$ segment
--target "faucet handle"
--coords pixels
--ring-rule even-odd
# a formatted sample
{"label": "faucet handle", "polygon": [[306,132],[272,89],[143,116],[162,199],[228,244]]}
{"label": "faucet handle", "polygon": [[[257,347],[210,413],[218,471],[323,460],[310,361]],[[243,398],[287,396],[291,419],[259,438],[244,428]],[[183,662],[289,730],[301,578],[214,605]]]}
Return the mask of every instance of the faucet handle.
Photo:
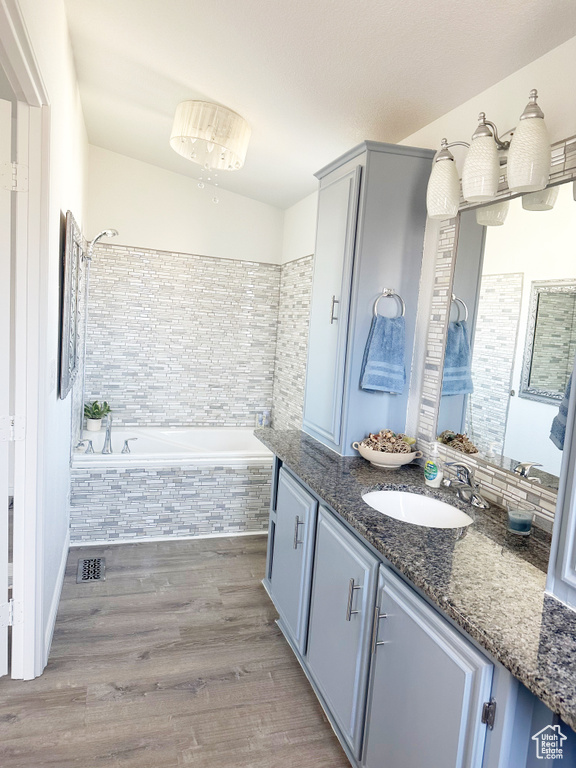
{"label": "faucet handle", "polygon": [[139,438],[135,437],[133,438],[129,438],[124,440],[124,444],[123,448],[121,452],[123,454],[127,454],[131,453],[129,442],[137,439]]}
{"label": "faucet handle", "polygon": [[523,477],[528,478],[530,474],[530,470],[534,467],[544,466],[540,463],[534,462],[521,462],[516,465],[513,471],[517,474]]}
{"label": "faucet handle", "polygon": [[462,464],[458,462],[446,462],[447,465],[454,467],[454,471],[458,480],[463,483],[470,485],[472,484],[474,477],[474,473],[472,469],[466,465]]}

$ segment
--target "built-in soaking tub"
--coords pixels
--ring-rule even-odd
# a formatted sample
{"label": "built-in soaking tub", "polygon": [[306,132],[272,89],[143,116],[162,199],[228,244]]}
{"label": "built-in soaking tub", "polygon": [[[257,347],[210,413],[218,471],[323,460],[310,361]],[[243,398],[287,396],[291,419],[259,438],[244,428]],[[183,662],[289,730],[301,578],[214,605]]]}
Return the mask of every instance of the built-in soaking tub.
{"label": "built-in soaking tub", "polygon": [[[84,433],[84,439],[93,441],[94,453],[85,454],[86,445],[73,454],[70,510],[72,542],[94,542],[251,533],[266,531],[269,505],[272,455],[254,436],[250,428],[129,428],[112,425],[112,454],[101,454],[106,431]],[[127,439],[131,453],[121,453]]]}

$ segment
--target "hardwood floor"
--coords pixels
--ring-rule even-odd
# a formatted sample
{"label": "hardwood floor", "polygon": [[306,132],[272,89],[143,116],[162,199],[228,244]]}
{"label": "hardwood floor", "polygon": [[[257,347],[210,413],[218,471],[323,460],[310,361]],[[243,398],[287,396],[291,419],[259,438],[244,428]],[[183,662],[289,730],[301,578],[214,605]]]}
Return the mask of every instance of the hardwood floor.
{"label": "hardwood floor", "polygon": [[[276,613],[260,582],[264,571],[266,537],[251,537],[126,545],[71,550],[49,663],[43,676],[30,682],[0,679],[0,765],[5,768],[165,768],[193,766],[204,768],[349,768],[349,764],[297,662],[275,623]],[[106,556],[106,582],[75,584],[77,559],[81,557]]]}

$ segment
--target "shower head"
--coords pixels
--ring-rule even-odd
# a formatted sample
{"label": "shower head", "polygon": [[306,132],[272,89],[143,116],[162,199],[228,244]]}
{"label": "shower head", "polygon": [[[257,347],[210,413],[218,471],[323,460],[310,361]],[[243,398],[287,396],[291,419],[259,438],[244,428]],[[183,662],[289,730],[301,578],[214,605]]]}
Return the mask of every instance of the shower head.
{"label": "shower head", "polygon": [[89,242],[88,247],[88,259],[90,260],[92,256],[94,246],[101,238],[106,237],[114,237],[118,235],[118,231],[114,229],[108,229],[102,231]]}

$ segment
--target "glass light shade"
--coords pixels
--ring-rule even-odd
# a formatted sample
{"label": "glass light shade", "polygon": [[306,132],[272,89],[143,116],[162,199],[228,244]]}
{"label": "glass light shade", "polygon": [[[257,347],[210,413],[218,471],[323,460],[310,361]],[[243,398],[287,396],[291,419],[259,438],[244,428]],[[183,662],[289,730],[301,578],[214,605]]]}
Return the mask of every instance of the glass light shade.
{"label": "glass light shade", "polygon": [[473,138],[464,163],[462,178],[462,189],[464,199],[471,202],[487,200],[491,199],[497,194],[500,174],[500,167],[497,147],[493,136],[481,136]]}
{"label": "glass light shade", "polygon": [[534,211],[544,211],[551,210],[554,206],[558,197],[559,189],[558,185],[535,192],[527,194],[522,197],[522,206],[525,210]]}
{"label": "glass light shade", "polygon": [[210,170],[237,170],[243,167],[251,133],[251,127],[241,116],[225,107],[202,101],[184,101],[177,106],[169,145],[180,155]]}
{"label": "glass light shade", "polygon": [[521,119],[512,138],[508,154],[507,168],[508,186],[512,192],[529,192],[541,190],[547,186],[549,179],[551,159],[551,150],[549,137],[543,118],[533,117],[526,119]]}
{"label": "glass light shade", "polygon": [[502,226],[504,223],[508,213],[509,207],[509,200],[504,200],[504,201],[488,206],[483,207],[476,209],[476,219],[478,224],[482,226]]}
{"label": "glass light shade", "polygon": [[458,213],[460,201],[460,185],[457,168],[454,160],[445,159],[434,162],[427,188],[427,206],[428,216],[432,219],[445,219],[455,217]]}

